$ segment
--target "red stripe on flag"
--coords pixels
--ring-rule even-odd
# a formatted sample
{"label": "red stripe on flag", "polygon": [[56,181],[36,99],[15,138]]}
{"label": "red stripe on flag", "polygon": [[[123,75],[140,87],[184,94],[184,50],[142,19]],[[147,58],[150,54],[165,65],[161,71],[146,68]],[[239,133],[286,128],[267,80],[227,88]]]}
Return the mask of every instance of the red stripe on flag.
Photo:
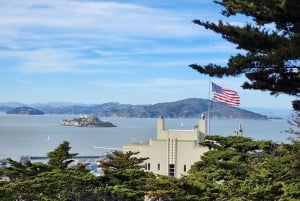
{"label": "red stripe on flag", "polygon": [[[222,88],[220,87],[223,90],[214,91],[213,100],[217,101],[233,106],[239,106],[240,104],[240,97],[237,92],[229,89]],[[219,87],[219,86],[215,84],[215,85]]]}

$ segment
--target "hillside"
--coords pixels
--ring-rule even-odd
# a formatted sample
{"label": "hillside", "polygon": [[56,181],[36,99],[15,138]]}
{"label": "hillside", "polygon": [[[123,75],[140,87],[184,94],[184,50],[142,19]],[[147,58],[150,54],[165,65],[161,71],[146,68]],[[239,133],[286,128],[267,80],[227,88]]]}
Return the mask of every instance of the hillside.
{"label": "hillside", "polygon": [[[52,103],[46,104],[36,104],[30,105],[33,107],[42,111],[46,114],[93,114],[98,116],[107,117],[117,116],[120,117],[152,118],[156,118],[160,116],[164,116],[170,118],[199,118],[202,113],[205,113],[207,116],[208,106],[208,100],[206,99],[192,98],[173,102],[160,103],[148,105],[136,105],[115,103],[115,102],[93,105],[75,104],[77,105],[67,104],[56,104]],[[229,106],[221,103],[210,101],[210,114],[211,118],[230,118],[253,119],[267,119],[266,115],[262,115],[251,111]],[[2,111],[6,111],[13,108],[4,105],[0,105],[2,106]]]}
{"label": "hillside", "polygon": [[19,107],[6,111],[7,114],[13,114],[28,115],[42,115],[45,113],[42,111],[31,107],[23,106],[24,107]]}

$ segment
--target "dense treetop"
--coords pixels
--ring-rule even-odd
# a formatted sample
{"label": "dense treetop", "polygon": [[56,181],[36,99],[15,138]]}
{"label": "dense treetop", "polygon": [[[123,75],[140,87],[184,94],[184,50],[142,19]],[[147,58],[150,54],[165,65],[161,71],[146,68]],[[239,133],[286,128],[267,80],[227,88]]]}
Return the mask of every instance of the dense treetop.
{"label": "dense treetop", "polygon": [[153,201],[206,201],[229,200],[249,201],[272,200],[289,200],[294,201],[299,200],[300,194],[300,141],[294,141],[290,144],[277,144],[271,141],[255,141],[249,138],[234,136],[227,137],[215,136],[208,136],[204,144],[212,149],[205,153],[191,168],[188,175],[177,178],[154,174],[144,171],[141,165],[146,158],[137,158],[135,152],[124,153],[117,151],[111,152],[99,162],[104,169],[102,176],[94,176],[81,165],[70,167],[65,166],[74,154],[69,153],[70,147],[68,142],[64,142],[51,152],[51,160],[48,164],[38,163],[30,163],[22,164],[10,159],[10,166],[0,168],[0,175],[7,175],[11,181],[0,181],[0,200],[7,201],[16,200],[29,201],[36,200],[59,201],[63,200],[76,201],[130,201],[134,200],[141,201],[147,196]]}

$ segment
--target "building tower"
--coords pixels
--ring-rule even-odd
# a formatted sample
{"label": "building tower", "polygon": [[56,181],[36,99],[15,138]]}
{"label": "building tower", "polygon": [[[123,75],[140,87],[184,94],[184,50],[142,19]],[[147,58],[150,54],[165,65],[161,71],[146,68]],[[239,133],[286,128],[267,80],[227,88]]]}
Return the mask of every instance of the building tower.
{"label": "building tower", "polygon": [[199,120],[197,126],[190,130],[165,129],[165,121],[164,117],[159,117],[157,120],[157,139],[150,139],[148,143],[130,144],[123,146],[123,152],[132,151],[139,152],[138,157],[149,157],[149,159],[145,161],[145,168],[147,171],[151,171],[156,174],[166,175],[175,177],[179,177],[186,174],[190,168],[193,163],[200,160],[201,156],[209,149],[199,144],[205,139],[207,128],[207,123],[204,117]]}

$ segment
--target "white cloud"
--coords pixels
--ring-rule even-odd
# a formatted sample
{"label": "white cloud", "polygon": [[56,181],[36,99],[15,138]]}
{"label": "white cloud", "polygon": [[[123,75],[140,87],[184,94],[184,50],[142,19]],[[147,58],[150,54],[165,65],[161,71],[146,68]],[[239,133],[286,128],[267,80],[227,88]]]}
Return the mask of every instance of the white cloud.
{"label": "white cloud", "polygon": [[170,37],[178,35],[185,36],[199,34],[191,23],[184,20],[180,14],[170,13],[165,10],[150,8],[136,4],[109,2],[68,1],[64,0],[43,1],[43,6],[35,6],[41,2],[37,0],[31,1],[24,1],[20,3],[12,2],[7,2],[0,7],[0,23],[2,27],[5,27],[9,30],[16,30],[21,33],[49,29],[53,29],[52,31],[72,33],[77,32],[96,31],[103,34],[108,34],[134,36],[140,36],[139,35],[155,37]]}
{"label": "white cloud", "polygon": [[[168,56],[172,54],[183,54],[207,52],[212,48],[187,47],[184,41],[203,35],[209,36],[210,32],[205,30],[199,31],[199,28],[189,21],[193,18],[188,14],[164,9],[153,8],[133,3],[122,3],[103,1],[94,1],[38,0],[24,1],[1,1],[0,12],[0,43],[4,48],[0,53],[0,57],[7,54],[16,60],[18,64],[15,68],[22,72],[38,73],[49,72],[94,72],[96,70],[82,65],[97,65],[110,67],[114,65],[137,66],[144,62],[142,55],[147,56],[161,55]],[[153,60],[148,66],[163,66],[170,63]],[[100,59],[86,58],[89,53],[88,51],[94,51]],[[162,39],[174,40],[179,42],[165,43]],[[99,69],[98,73],[107,72],[111,70]],[[222,51],[228,51],[224,47]]]}

